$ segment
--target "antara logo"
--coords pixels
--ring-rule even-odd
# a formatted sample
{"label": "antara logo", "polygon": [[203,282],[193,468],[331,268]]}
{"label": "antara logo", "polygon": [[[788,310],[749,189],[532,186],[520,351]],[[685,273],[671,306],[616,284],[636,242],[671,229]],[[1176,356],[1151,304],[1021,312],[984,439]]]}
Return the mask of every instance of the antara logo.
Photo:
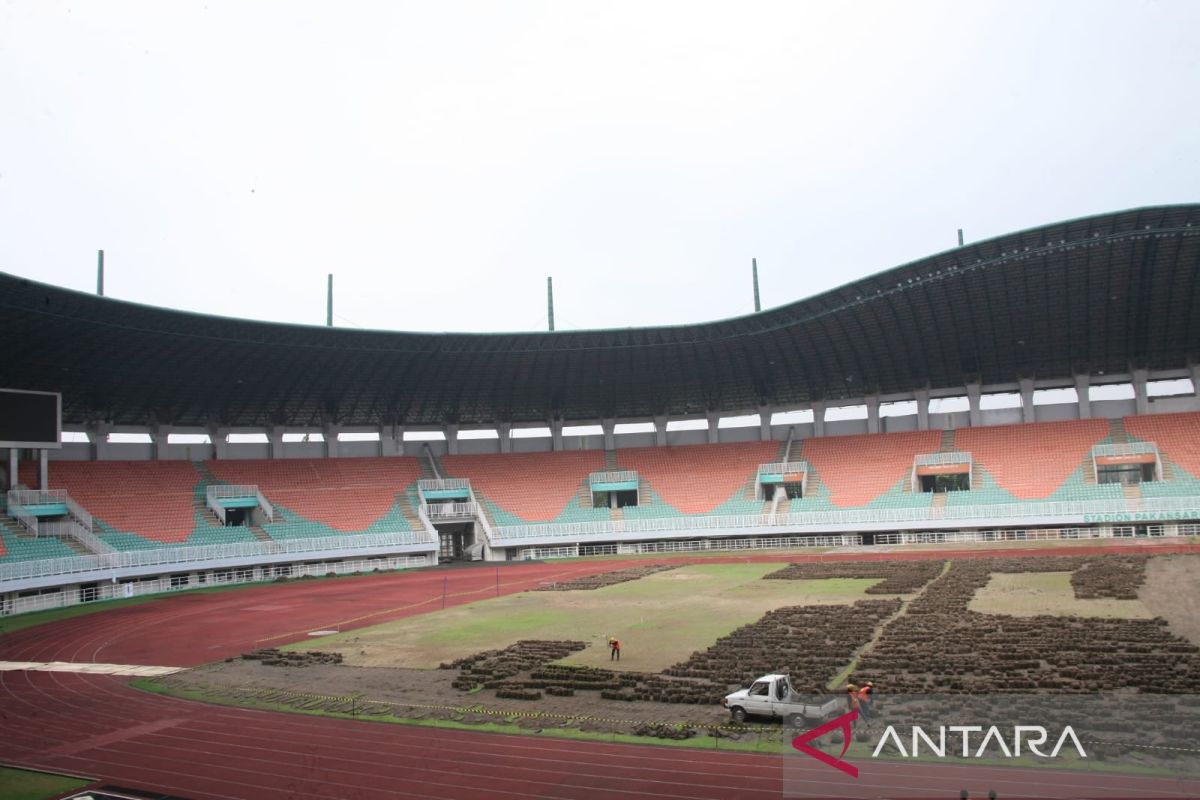
{"label": "antara logo", "polygon": [[[953,756],[959,753],[965,758],[983,758],[989,756],[988,747],[994,744],[1005,758],[1020,758],[1024,750],[1033,755],[1044,758],[1055,758],[1068,743],[1082,759],[1088,757],[1072,726],[1066,726],[1058,737],[1051,751],[1047,753],[1040,749],[1049,741],[1049,732],[1042,726],[1015,726],[1007,739],[998,726],[993,725],[986,728],[982,726],[943,726],[938,729],[936,738],[918,725],[911,728],[911,747],[906,749],[902,739],[894,726],[887,726],[870,757],[876,759],[890,742],[901,758],[915,758],[921,756],[922,743],[930,756],[945,758],[948,752]],[[857,711],[850,711],[792,739],[793,748],[854,778],[859,778],[859,768],[843,760],[853,735],[853,724],[859,716]],[[834,731],[841,731],[843,744],[840,754],[835,757],[813,746],[810,742]],[[961,740],[961,748],[949,749],[947,741],[957,735]],[[971,734],[982,734],[978,747],[971,749]]]}
{"label": "antara logo", "polygon": [[[849,775],[854,778],[859,778],[859,768],[842,760],[850,744],[852,735],[852,723],[858,719],[858,711],[855,710],[835,718],[820,726],[795,737],[792,742],[793,748],[810,756]],[[835,730],[841,730],[843,738],[843,746],[840,754],[836,758],[812,746],[807,743]]]}
{"label": "antara logo", "polygon": [[[941,726],[936,741],[921,727],[913,726],[911,730],[911,752],[905,749],[904,744],[894,726],[887,726],[872,754],[872,758],[878,757],[884,746],[891,742],[901,757],[914,758],[919,756],[922,740],[930,754],[940,758],[947,757],[947,734],[961,737],[961,758],[986,758],[989,745],[994,743],[1005,758],[1021,758],[1023,745],[1033,755],[1044,758],[1056,758],[1068,741],[1082,759],[1088,757],[1072,727],[1068,725],[1063,729],[1050,753],[1045,753],[1040,748],[1048,742],[1049,732],[1042,726],[1015,726],[1007,739],[998,726],[992,725],[985,730],[982,726],[972,725],[968,726]],[[974,733],[983,734],[976,749],[972,753],[970,736]],[[1013,744],[1010,750],[1009,741]]]}

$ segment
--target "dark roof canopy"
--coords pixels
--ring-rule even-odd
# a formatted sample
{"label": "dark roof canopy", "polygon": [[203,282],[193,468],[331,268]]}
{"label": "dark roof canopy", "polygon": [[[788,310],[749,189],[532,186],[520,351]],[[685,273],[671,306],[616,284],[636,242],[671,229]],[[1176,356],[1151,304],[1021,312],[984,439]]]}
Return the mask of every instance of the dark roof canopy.
{"label": "dark roof canopy", "polygon": [[64,422],[185,425],[458,424],[686,415],[770,406],[793,407],[812,401],[961,386],[969,382],[997,383],[1139,369],[1175,369],[1200,361],[1200,204],[1131,210],[1054,224],[968,245],[886,271],[811,298],[753,315],[703,324],[633,329],[506,334],[402,333],[275,324],[184,313],[75,292],[0,273],[0,386],[63,392]]}

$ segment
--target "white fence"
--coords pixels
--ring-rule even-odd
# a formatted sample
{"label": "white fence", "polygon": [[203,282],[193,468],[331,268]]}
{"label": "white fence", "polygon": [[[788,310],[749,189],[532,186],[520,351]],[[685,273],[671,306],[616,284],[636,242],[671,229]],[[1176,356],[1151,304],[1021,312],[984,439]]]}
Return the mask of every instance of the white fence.
{"label": "white fence", "polygon": [[768,475],[806,474],[809,468],[808,461],[779,462],[759,465],[758,472],[758,476]]}
{"label": "white fence", "polygon": [[166,575],[149,580],[135,580],[114,584],[110,582],[101,583],[92,589],[73,587],[58,588],[31,596],[0,599],[0,616],[5,616],[83,604],[90,602],[184,591],[208,586],[270,581],[288,577],[292,578],[370,572],[376,570],[396,570],[431,566],[437,560],[424,555],[357,558],[339,561],[222,568],[186,575]]}
{"label": "white fence", "polygon": [[1089,528],[1007,529],[976,531],[932,531],[877,534],[873,537],[875,544],[897,545],[930,544],[981,543],[1016,541],[1057,541],[1124,538],[1132,538],[1140,535],[1151,538],[1200,536],[1200,523],[1172,525],[1122,526]]}
{"label": "white fence", "polygon": [[418,481],[418,489],[423,492],[428,491],[470,489],[470,479],[452,478],[446,479],[422,479]]}
{"label": "white fence", "polygon": [[478,512],[478,504],[474,502],[457,502],[453,503],[438,503],[425,504],[421,507],[432,522],[444,521],[453,519],[474,518]]}
{"label": "white fence", "polygon": [[67,557],[54,559],[0,563],[0,584],[5,581],[161,566],[165,568],[185,568],[190,563],[214,561],[244,561],[250,564],[256,557],[288,555],[339,550],[349,551],[408,546],[418,544],[433,544],[437,540],[424,531],[378,534],[363,534],[329,537],[278,540],[267,542],[244,542],[214,545],[167,547],[116,552],[100,555]]}
{"label": "white fence", "polygon": [[953,452],[935,453],[921,454],[916,456],[914,463],[917,466],[942,466],[947,465],[972,464],[972,455],[970,452],[958,451]]}
{"label": "white fence", "polygon": [[219,501],[220,499],[235,497],[254,497],[269,523],[275,521],[275,514],[273,506],[260,491],[257,485],[211,484],[206,489],[206,505],[218,518],[224,524],[226,520],[227,510]]}
{"label": "white fence", "polygon": [[862,545],[862,537],[856,534],[832,536],[756,537],[733,539],[674,540],[643,542],[625,542],[602,544],[535,547],[521,549],[518,554],[519,560],[566,558],[581,556],[625,555],[667,553],[712,552],[837,547]]}
{"label": "white fence", "polygon": [[559,524],[500,526],[494,528],[494,543],[521,539],[619,537],[628,535],[743,528],[784,527],[795,529],[818,529],[824,526],[876,526],[884,524],[905,527],[932,521],[965,521],[970,520],[1066,517],[1094,522],[1157,522],[1156,515],[1185,519],[1200,519],[1200,497],[1143,498],[1139,507],[1131,507],[1124,499],[1038,503],[1022,503],[894,509],[867,509],[802,511],[785,514],[761,514],[726,516],[672,517]]}
{"label": "white fence", "polygon": [[608,471],[594,472],[589,474],[589,486],[605,483],[626,483],[638,481],[638,472],[629,470],[622,470],[618,471]]}

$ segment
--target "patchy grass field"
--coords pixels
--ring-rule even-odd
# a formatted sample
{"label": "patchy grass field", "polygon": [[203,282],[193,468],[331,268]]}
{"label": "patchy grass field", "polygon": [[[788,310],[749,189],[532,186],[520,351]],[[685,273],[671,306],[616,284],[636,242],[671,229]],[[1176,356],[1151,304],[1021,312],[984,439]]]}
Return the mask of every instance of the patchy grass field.
{"label": "patchy grass field", "polygon": [[608,636],[622,640],[621,668],[640,671],[658,671],[685,659],[740,626],[755,621],[771,609],[794,605],[847,604],[869,597],[863,593],[879,579],[834,579],[803,581],[765,581],[761,577],[784,566],[778,563],[694,564],[629,582],[592,591],[528,592],[387,623],[375,627],[298,643],[292,649],[339,651],[350,665],[427,668],[486,650],[502,648],[524,638],[585,640],[592,646],[565,659],[563,663],[609,667]]}
{"label": "patchy grass field", "polygon": [[993,573],[987,585],[977,591],[968,608],[978,613],[1023,616],[1047,615],[1097,618],[1148,619],[1154,616],[1141,600],[1091,599],[1076,599],[1072,585],[1070,572],[1047,572],[1043,573]]}

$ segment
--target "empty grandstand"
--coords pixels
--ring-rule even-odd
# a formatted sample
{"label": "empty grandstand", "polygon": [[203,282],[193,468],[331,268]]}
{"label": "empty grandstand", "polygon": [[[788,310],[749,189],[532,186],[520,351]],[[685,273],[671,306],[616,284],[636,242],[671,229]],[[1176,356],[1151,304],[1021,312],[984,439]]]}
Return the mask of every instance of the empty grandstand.
{"label": "empty grandstand", "polygon": [[[0,547],[0,595],[3,612],[220,582],[425,565],[458,558],[505,560],[627,552],[1013,538],[1195,535],[1200,518],[1200,305],[1190,288],[1200,284],[1200,205],[1133,210],[1056,224],[958,248],[796,303],[734,320],[669,328],[491,335],[395,333],[282,325],[196,315],[126,303],[0,275],[1,332],[0,369],[10,387],[62,394],[62,429],[74,435],[58,449],[9,448]],[[1164,380],[1183,387],[1163,395],[1154,388]],[[1091,389],[1127,386],[1128,397]],[[212,379],[217,374],[238,374],[237,384]]]}

